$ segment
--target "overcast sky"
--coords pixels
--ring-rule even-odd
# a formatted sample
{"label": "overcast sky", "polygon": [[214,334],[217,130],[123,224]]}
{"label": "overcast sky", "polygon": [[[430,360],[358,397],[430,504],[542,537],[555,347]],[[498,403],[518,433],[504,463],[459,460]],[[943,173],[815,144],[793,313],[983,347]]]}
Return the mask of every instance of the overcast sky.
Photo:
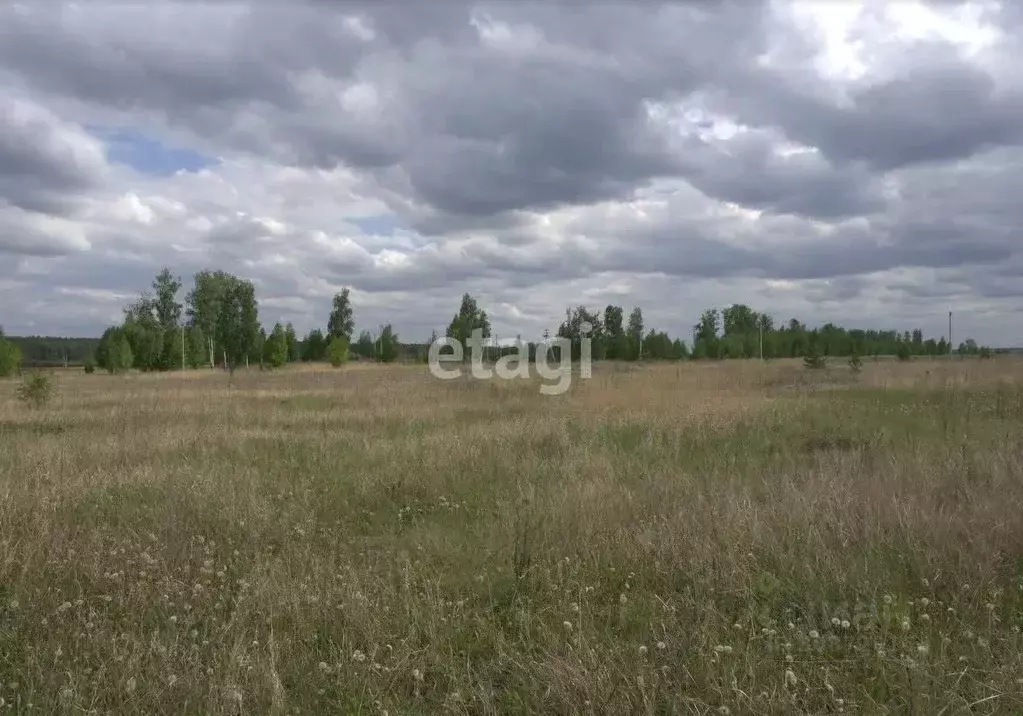
{"label": "overcast sky", "polygon": [[1022,12],[1012,3],[810,2],[569,2],[474,4],[451,0],[293,3],[264,0],[250,4],[49,2],[0,7],[0,323],[11,333],[98,335],[165,264],[190,284],[195,270],[218,267],[255,281],[264,324],[292,320],[300,332],[325,326],[333,292],[350,285],[358,328],[391,322],[406,341],[443,331],[465,290],[477,296],[500,336],[534,337],[558,324],[569,304],[642,306],[647,324],[687,338],[702,309],[743,301],[782,320],[947,332],[947,311],[956,311],[955,336],[995,345],[1023,345],[1023,200]]}

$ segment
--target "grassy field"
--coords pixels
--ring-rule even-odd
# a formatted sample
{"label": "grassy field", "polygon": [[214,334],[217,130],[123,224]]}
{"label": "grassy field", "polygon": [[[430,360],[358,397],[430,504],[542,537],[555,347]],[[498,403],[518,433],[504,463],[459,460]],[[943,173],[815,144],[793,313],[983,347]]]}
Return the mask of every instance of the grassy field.
{"label": "grassy field", "polygon": [[287,370],[277,373],[99,376],[61,373],[52,405],[35,411],[16,402],[16,381],[0,381],[0,713],[229,714],[718,714],[911,714],[1020,713],[1023,701],[1023,360],[1001,357],[990,361],[866,363],[858,379],[841,366],[814,376],[794,362],[598,367],[562,397],[541,397],[537,382],[439,381],[422,366]]}

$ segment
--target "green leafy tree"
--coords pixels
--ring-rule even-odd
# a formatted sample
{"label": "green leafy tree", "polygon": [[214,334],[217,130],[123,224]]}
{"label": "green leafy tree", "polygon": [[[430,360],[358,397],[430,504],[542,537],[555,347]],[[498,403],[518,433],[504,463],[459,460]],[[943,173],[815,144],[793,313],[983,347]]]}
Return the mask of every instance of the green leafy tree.
{"label": "green leafy tree", "polygon": [[206,360],[211,368],[215,366],[221,343],[220,326],[218,322],[221,316],[221,304],[226,292],[234,277],[222,271],[211,271],[205,270],[197,273],[194,278],[194,287],[186,296],[186,311],[190,327],[199,329],[205,341]]}
{"label": "green leafy tree", "polygon": [[[182,368],[183,349],[188,347],[183,345],[183,337],[181,327],[172,327],[163,330],[163,343],[159,365],[160,370],[173,370]],[[184,359],[187,365],[187,354]]]}
{"label": "green leafy tree", "polygon": [[353,312],[350,301],[350,289],[346,287],[333,297],[332,309],[328,320],[327,333],[329,339],[343,337],[350,341],[354,328]]}
{"label": "green leafy tree", "polygon": [[739,304],[734,304],[720,312],[724,336],[743,336],[758,332],[758,314],[747,305]]}
{"label": "green leafy tree", "polygon": [[486,312],[479,307],[477,301],[468,293],[464,293],[458,312],[453,318],[447,329],[446,336],[460,342],[465,349],[463,354],[466,361],[474,358],[469,347],[470,338],[475,330],[480,330],[482,338],[486,339],[491,337],[491,326]]}
{"label": "green leafy tree", "polygon": [[22,353],[18,345],[11,341],[5,338],[2,328],[0,328],[0,378],[9,377],[15,374],[19,369],[22,359]]}
{"label": "green leafy tree", "polygon": [[174,278],[169,269],[165,267],[157,274],[152,285],[155,294],[152,303],[157,322],[166,331],[177,328],[181,320],[183,305],[176,299],[182,286],[180,278]]}
{"label": "green leafy tree", "polygon": [[160,370],[164,349],[163,331],[151,316],[130,314],[129,312],[123,326],[123,333],[131,348],[134,359],[134,367],[142,371]]}
{"label": "green leafy tree", "polygon": [[608,305],[604,311],[603,326],[606,344],[605,357],[610,360],[624,360],[628,358],[628,339],[624,327],[624,312],[622,306]]}
{"label": "green leafy tree", "polygon": [[644,323],[641,309],[637,306],[630,314],[627,322],[626,333],[629,343],[629,354],[625,357],[629,360],[638,360],[642,357],[643,349],[642,343],[644,331]]}
{"label": "green leafy tree", "polygon": [[308,335],[303,343],[303,360],[309,362],[318,362],[322,361],[326,358],[327,342],[322,332],[318,329],[314,329]]}
{"label": "green leafy tree", "polygon": [[357,342],[355,345],[355,352],[360,358],[367,359],[372,359],[376,357],[376,353],[377,347],[372,335],[369,331],[363,330],[360,334]]}
{"label": "green leafy tree", "polygon": [[[591,341],[591,356],[595,359],[601,359],[604,341],[604,333],[602,321],[598,313],[589,311],[585,306],[579,306],[573,309],[566,309],[566,320],[560,325],[557,333],[559,337],[568,338],[571,344],[572,360],[580,360],[582,340],[588,337]],[[589,333],[583,331],[584,323],[589,325]]]}
{"label": "green leafy tree", "polygon": [[123,373],[133,368],[134,358],[131,347],[123,328],[114,326],[107,329],[102,336],[96,351],[96,361],[98,366],[110,373]]}
{"label": "green leafy tree", "polygon": [[266,362],[266,345],[268,337],[264,328],[260,326],[253,344],[249,350],[248,361],[256,363],[263,369]]}
{"label": "green leafy tree", "polygon": [[228,369],[232,372],[241,364],[245,362],[257,341],[259,332],[258,311],[253,284],[249,281],[229,276],[222,294],[216,321],[216,328]]}
{"label": "green leafy tree", "polygon": [[700,320],[694,327],[693,331],[694,343],[694,357],[715,359],[719,357],[720,352],[718,335],[719,329],[719,312],[715,309],[708,309],[702,313]]}
{"label": "green leafy tree", "polygon": [[288,358],[288,362],[295,362],[299,360],[299,354],[298,341],[295,329],[292,323],[288,322],[285,327],[285,336]]}
{"label": "green leafy tree", "polygon": [[288,349],[285,328],[278,322],[274,326],[270,334],[266,339],[263,353],[268,364],[272,368],[278,368],[284,365],[288,360]]}
{"label": "green leafy tree", "polygon": [[391,325],[387,324],[382,328],[378,341],[378,359],[382,362],[392,362],[397,359],[399,352],[399,340]]}
{"label": "green leafy tree", "polygon": [[198,368],[204,365],[208,365],[208,345],[201,328],[193,325],[186,328],[186,361],[190,368]]}
{"label": "green leafy tree", "polygon": [[134,367],[143,371],[148,371],[165,369],[164,360],[164,330],[159,321],[156,312],[157,302],[150,293],[143,292],[137,299],[124,308],[123,332],[131,346],[134,359]]}

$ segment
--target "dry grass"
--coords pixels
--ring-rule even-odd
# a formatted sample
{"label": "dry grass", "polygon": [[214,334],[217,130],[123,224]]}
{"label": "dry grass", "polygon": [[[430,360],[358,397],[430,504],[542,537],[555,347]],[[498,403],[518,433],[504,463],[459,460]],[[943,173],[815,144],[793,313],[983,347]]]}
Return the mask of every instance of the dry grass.
{"label": "dry grass", "polygon": [[217,714],[296,713],[394,714],[857,713],[923,714],[1010,713],[1023,711],[1023,389],[1023,362],[1000,360],[965,362],[866,363],[860,379],[806,373],[796,362],[599,368],[562,397],[539,396],[537,382],[436,381],[421,367],[291,370],[272,375],[61,376],[53,405],[33,412],[15,401],[16,382],[0,382],[0,700],[16,713]]}

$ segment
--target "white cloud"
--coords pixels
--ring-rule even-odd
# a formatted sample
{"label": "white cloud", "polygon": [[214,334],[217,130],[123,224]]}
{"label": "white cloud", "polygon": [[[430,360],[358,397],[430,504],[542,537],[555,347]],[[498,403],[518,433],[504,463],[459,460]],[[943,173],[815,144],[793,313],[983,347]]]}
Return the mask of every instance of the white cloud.
{"label": "white cloud", "polygon": [[[463,290],[478,294],[500,334],[533,336],[556,327],[568,305],[640,304],[650,325],[688,336],[702,308],[741,302],[786,318],[941,331],[950,305],[982,342],[1017,342],[1023,323],[1017,310],[1023,253],[1014,235],[1022,216],[1015,195],[1023,170],[1016,73],[1020,46],[1006,19],[982,4],[869,3],[859,6],[820,2],[657,6],[646,3],[462,5],[456,2],[432,8],[346,3],[344,14],[327,6],[159,4],[145,10],[123,6],[0,10],[0,297],[7,330],[97,334],[164,264],[185,276],[208,266],[241,273],[257,281],[267,321],[293,320],[302,332],[325,323],[332,292],[350,284],[360,327],[393,322],[403,337],[422,339],[448,323]],[[203,170],[154,173],[109,162],[93,126],[124,128],[217,159]]]}

